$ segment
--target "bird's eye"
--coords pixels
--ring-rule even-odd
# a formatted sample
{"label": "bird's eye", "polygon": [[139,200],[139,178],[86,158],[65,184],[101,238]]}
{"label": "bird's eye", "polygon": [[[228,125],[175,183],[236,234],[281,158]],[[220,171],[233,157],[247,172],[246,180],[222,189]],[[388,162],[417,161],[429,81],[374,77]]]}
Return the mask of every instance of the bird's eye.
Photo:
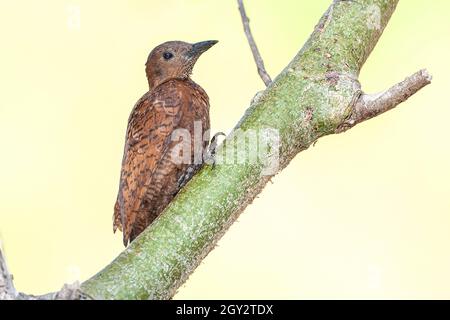
{"label": "bird's eye", "polygon": [[171,60],[169,59],[173,58],[173,54],[169,52],[165,52],[163,55],[163,56],[165,60]]}

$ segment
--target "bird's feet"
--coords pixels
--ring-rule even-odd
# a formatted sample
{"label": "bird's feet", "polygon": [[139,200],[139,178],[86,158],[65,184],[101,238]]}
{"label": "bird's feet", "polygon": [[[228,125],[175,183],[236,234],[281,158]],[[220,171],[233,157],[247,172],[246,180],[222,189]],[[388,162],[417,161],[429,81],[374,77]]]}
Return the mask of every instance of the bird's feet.
{"label": "bird's feet", "polygon": [[180,189],[186,185],[189,181],[199,170],[202,166],[202,164],[193,164],[187,168],[184,174],[179,178],[178,183],[179,189]]}

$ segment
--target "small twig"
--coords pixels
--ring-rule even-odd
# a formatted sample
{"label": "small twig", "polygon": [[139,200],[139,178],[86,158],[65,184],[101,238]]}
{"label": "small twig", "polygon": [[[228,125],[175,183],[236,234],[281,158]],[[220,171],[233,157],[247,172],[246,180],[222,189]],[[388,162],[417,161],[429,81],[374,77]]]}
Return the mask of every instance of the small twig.
{"label": "small twig", "polygon": [[272,83],[271,77],[270,77],[265,68],[264,63],[257,46],[250,29],[249,20],[248,16],[246,14],[243,2],[243,0],[238,0],[239,9],[243,24],[245,33],[251,49],[255,62],[257,66],[258,72],[265,85],[268,86]]}
{"label": "small twig", "polygon": [[427,70],[423,69],[410,76],[403,81],[395,85],[383,92],[376,94],[361,94],[354,104],[352,115],[345,122],[338,131],[341,132],[346,130],[361,122],[365,121],[392,109],[403,102],[427,85],[431,83],[432,78]]}

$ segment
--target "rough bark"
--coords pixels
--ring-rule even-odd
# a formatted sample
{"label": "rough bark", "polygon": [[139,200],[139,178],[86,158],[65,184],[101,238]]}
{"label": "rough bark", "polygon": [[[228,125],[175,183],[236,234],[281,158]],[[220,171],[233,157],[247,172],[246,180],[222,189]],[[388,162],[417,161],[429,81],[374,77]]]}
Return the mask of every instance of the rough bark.
{"label": "rough bark", "polygon": [[257,67],[258,73],[266,86],[266,87],[270,85],[272,81],[271,77],[265,69],[264,62],[257,46],[250,28],[250,21],[246,13],[244,5],[243,0],[238,0],[238,5],[245,33]]}
{"label": "rough bark", "polygon": [[[253,102],[235,129],[237,134],[229,136],[223,144],[218,147],[216,157],[220,158],[229,152],[242,148],[238,139],[232,139],[243,130],[259,131],[268,128],[278,130],[280,139],[279,158],[279,170],[283,169],[298,153],[306,149],[322,136],[342,132],[359,123],[394,107],[430,82],[430,76],[423,70],[381,94],[375,95],[364,95],[357,79],[361,68],[377,42],[396,7],[398,0],[368,0],[348,1],[334,1],[318,23],[308,41],[280,75]],[[163,214],[109,265],[90,279],[81,284],[80,294],[96,299],[166,299],[171,298],[238,216],[265,186],[271,176],[264,175],[265,165],[261,162],[251,163],[217,164],[213,166],[205,166],[182,190],[166,209]]]}
{"label": "rough bark", "polygon": [[[375,112],[359,112],[369,105],[363,97],[358,80],[360,70],[382,33],[397,4],[398,0],[361,0],[357,1],[334,1],[317,26],[308,41],[287,67],[249,108],[237,128],[244,130],[257,130],[274,127],[280,134],[280,169],[284,168],[296,154],[307,148],[320,137],[338,132],[400,103],[402,99],[392,97],[389,108],[379,108],[374,104]],[[248,164],[229,164],[204,167],[186,186],[155,223],[149,228],[111,264],[92,278],[82,284],[82,290],[94,298],[111,299],[170,299],[179,287],[207,254],[242,211],[265,186],[270,177],[261,174],[265,167],[261,164]],[[239,148],[235,139],[228,139],[217,149],[217,156]],[[407,91],[411,94],[430,81],[426,73],[419,81],[421,85],[405,83]]]}

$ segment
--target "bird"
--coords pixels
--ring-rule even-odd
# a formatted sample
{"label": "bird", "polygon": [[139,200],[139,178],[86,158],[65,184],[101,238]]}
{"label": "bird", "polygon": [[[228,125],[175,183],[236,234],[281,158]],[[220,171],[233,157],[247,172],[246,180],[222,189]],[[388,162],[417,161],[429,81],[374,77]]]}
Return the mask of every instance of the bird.
{"label": "bird", "polygon": [[[181,41],[170,41],[160,44],[151,51],[148,57],[145,70],[149,89],[136,103],[128,119],[117,200],[114,207],[113,224],[114,234],[118,228],[123,234],[123,243],[125,247],[130,243],[156,219],[182,187],[199,168],[204,161],[194,165],[194,132],[195,122],[201,123],[201,137],[205,136],[201,143],[202,152],[207,149],[209,142],[210,119],[209,112],[209,97],[203,88],[191,79],[192,70],[199,57],[219,41],[209,40],[192,44]],[[191,152],[187,153],[190,161],[176,161],[175,156],[180,143],[189,143]],[[186,130],[189,134],[188,138],[173,139],[173,134],[180,129]]]}

